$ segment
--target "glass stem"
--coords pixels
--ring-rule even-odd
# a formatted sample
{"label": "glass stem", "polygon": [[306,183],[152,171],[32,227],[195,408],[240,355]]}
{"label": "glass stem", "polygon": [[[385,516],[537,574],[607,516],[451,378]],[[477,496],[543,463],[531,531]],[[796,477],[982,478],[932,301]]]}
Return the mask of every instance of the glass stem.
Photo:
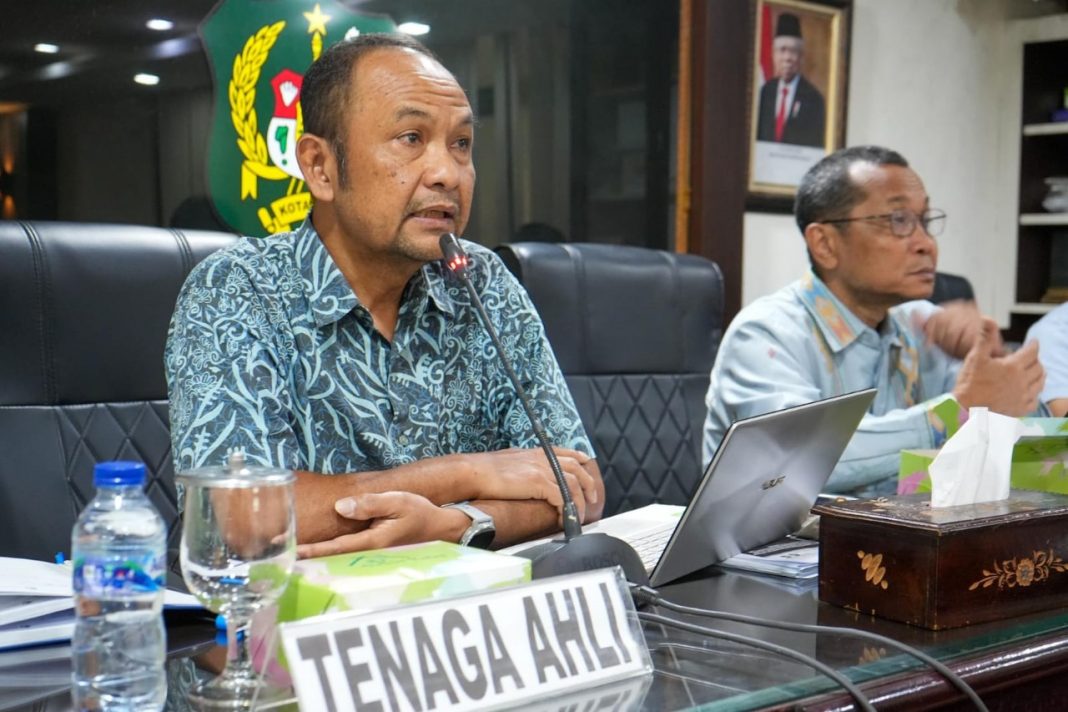
{"label": "glass stem", "polygon": [[228,655],[225,674],[227,678],[250,682],[256,681],[256,673],[252,665],[250,650],[251,616],[231,611],[227,616]]}

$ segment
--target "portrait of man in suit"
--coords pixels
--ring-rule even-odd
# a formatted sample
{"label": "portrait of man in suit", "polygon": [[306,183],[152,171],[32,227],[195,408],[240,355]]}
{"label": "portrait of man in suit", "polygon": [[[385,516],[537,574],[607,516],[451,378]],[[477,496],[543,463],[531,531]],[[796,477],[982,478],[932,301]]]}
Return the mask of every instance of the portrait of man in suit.
{"label": "portrait of man in suit", "polygon": [[757,140],[822,148],[825,143],[826,108],[824,98],[818,89],[801,74],[804,44],[801,32],[801,23],[797,15],[785,12],[778,15],[772,49],[774,75],[763,84],[760,94]]}

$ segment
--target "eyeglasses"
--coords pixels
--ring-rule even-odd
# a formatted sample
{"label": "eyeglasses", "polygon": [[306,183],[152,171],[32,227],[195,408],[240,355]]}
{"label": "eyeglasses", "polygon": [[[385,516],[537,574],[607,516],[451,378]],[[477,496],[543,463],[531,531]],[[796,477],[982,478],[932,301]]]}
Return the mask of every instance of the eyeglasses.
{"label": "eyeglasses", "polygon": [[898,208],[889,213],[860,217],[819,221],[829,224],[847,223],[857,221],[887,221],[893,235],[903,238],[909,238],[915,231],[917,225],[921,225],[926,233],[932,237],[937,237],[943,232],[946,219],[946,215],[944,211],[936,209],[929,209],[920,214],[904,208]]}

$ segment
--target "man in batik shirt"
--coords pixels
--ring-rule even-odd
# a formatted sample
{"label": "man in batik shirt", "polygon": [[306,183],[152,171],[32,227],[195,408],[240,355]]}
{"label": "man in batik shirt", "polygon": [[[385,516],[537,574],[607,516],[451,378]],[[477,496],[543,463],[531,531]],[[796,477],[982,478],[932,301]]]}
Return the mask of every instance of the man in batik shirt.
{"label": "man in batik shirt", "polygon": [[[424,46],[404,36],[368,35],[333,46],[310,68],[302,83],[304,131],[296,153],[315,203],[307,220],[295,233],[244,240],[202,261],[186,281],[173,318],[165,357],[170,393],[175,470],[221,464],[230,450],[242,448],[247,461],[297,470],[297,529],[301,555],[312,556],[434,539],[461,540],[473,525],[472,506],[495,524],[494,546],[501,546],[556,530],[560,497],[552,474],[513,389],[464,289],[446,274],[438,241],[443,232],[461,234],[468,220],[475,176],[471,155],[474,118],[466,96],[453,77]],[[465,242],[471,262],[469,273],[543,422],[586,521],[598,517],[603,507],[603,484],[590,445],[536,313],[525,292],[490,251]]]}

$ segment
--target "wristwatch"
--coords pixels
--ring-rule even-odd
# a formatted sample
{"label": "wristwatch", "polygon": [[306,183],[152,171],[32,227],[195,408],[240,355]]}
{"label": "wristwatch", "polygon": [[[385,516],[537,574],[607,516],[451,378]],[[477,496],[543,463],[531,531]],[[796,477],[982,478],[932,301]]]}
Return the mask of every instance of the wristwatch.
{"label": "wristwatch", "polygon": [[461,545],[484,549],[488,549],[494,540],[496,532],[493,517],[467,502],[459,502],[445,505],[444,507],[458,509],[471,518],[471,524],[458,541]]}

